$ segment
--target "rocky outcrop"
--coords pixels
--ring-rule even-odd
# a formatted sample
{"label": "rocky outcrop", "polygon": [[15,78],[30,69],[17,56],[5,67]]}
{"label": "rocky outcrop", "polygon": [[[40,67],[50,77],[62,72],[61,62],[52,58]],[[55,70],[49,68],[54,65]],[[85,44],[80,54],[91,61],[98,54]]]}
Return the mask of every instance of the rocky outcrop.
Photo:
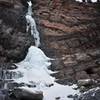
{"label": "rocky outcrop", "polygon": [[78,100],[99,100],[100,98],[100,88],[98,87],[93,89],[92,89],[84,93],[80,96]]}

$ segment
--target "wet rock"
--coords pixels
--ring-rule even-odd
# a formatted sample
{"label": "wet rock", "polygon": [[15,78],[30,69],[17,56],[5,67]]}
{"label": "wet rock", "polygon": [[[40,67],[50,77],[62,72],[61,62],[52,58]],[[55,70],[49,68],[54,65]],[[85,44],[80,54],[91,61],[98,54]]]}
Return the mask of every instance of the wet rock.
{"label": "wet rock", "polygon": [[43,93],[41,92],[31,92],[25,89],[21,89],[17,88],[18,89],[14,89],[10,94],[10,98],[16,98],[18,100],[43,100]]}
{"label": "wet rock", "polygon": [[69,95],[66,97],[73,99],[74,100],[78,100],[78,95],[76,94],[74,95]]}
{"label": "wet rock", "polygon": [[59,100],[60,100],[60,97],[57,97],[54,99]]}
{"label": "wet rock", "polygon": [[73,95],[69,95],[66,97],[70,98],[73,98]]}

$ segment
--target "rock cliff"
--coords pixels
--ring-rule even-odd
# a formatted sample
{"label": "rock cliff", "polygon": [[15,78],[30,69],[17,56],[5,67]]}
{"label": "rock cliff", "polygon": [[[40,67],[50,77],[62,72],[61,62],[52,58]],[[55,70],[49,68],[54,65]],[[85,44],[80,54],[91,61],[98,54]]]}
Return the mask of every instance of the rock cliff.
{"label": "rock cliff", "polygon": [[41,31],[42,39],[43,42],[44,40],[43,49],[48,53],[46,54],[50,56],[56,58],[56,61],[52,67],[52,70],[57,70],[60,72],[55,76],[61,81],[59,82],[64,83],[66,84],[68,80],[70,81],[75,80],[92,78],[95,79],[99,79],[100,75],[99,73],[100,69],[99,65],[100,63],[100,42],[99,44],[100,38],[100,34],[99,36],[100,28],[99,30],[100,25],[99,20],[100,20],[99,16],[100,14],[98,8],[97,10],[98,4],[89,4],[74,2],[70,2],[58,0],[48,1],[50,0],[44,0],[42,1],[38,0],[36,4],[37,5],[33,7],[35,16],[38,17],[38,23]]}

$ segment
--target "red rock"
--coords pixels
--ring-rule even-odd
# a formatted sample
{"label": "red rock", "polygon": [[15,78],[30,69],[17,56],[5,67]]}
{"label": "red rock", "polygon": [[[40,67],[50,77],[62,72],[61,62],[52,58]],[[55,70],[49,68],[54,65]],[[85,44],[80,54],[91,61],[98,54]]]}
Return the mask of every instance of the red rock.
{"label": "red rock", "polygon": [[59,30],[60,30],[67,33],[68,31],[68,33],[72,33],[78,31],[76,32],[83,31],[81,30],[88,28],[84,25],[81,26],[77,27],[79,26],[69,27],[63,24],[59,23],[51,22],[47,20],[41,20],[41,23],[40,21],[41,25],[43,25],[48,28]]}

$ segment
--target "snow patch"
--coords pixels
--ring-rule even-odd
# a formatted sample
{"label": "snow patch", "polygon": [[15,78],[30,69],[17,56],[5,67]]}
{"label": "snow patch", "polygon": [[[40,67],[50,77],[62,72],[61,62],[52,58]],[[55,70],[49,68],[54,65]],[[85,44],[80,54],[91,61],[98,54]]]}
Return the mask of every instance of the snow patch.
{"label": "snow patch", "polygon": [[[90,0],[93,2],[97,2],[97,0]],[[83,1],[81,0],[75,0],[81,2]],[[87,3],[87,0],[86,1]]]}

